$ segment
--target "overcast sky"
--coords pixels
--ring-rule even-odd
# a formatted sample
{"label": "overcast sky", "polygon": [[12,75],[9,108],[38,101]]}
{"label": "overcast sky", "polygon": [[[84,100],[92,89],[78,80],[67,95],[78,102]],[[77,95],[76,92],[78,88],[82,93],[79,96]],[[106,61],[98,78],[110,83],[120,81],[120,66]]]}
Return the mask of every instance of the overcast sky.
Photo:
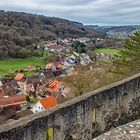
{"label": "overcast sky", "polygon": [[21,11],[31,13],[40,14],[48,16],[51,16],[63,18],[67,19],[72,20],[86,24],[90,24],[109,25],[121,25],[140,24],[140,0],[0,0],[0,9],[4,10],[13,11]]}

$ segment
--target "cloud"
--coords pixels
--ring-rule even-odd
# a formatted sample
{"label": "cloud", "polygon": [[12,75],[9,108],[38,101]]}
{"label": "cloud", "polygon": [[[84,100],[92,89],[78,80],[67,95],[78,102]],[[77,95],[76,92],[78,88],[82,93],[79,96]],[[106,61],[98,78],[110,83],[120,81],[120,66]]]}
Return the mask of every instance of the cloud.
{"label": "cloud", "polygon": [[21,11],[39,14],[42,14],[48,16],[52,16],[64,18],[72,20],[81,22],[87,24],[89,23],[94,24],[117,24],[115,25],[122,24],[140,24],[140,1],[138,0],[25,0],[22,2],[18,0],[3,0],[5,1],[0,1],[0,9],[8,10]]}

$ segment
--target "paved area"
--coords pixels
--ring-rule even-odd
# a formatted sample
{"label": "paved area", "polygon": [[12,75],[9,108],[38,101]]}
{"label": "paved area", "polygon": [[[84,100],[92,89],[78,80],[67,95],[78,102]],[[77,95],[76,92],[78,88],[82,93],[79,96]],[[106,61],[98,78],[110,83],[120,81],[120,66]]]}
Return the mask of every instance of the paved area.
{"label": "paved area", "polygon": [[132,122],[122,126],[118,127],[115,129],[113,129],[93,139],[94,140],[140,140],[140,120],[139,120]]}

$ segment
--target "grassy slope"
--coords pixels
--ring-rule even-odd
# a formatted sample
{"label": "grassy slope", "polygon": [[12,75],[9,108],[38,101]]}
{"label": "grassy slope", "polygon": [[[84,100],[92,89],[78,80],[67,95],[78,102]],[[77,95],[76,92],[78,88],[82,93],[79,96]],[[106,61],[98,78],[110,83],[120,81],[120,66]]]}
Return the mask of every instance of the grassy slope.
{"label": "grassy slope", "polygon": [[9,59],[0,61],[0,76],[3,76],[9,74],[14,73],[15,70],[20,70],[30,65],[37,66],[35,65],[40,66],[42,66],[40,67],[44,66],[44,63],[42,59],[35,57],[31,57],[33,58],[19,59]]}
{"label": "grassy slope", "polygon": [[118,53],[118,50],[117,49],[107,48],[99,48],[101,49],[96,49],[95,52],[98,53],[110,54],[113,55]]}

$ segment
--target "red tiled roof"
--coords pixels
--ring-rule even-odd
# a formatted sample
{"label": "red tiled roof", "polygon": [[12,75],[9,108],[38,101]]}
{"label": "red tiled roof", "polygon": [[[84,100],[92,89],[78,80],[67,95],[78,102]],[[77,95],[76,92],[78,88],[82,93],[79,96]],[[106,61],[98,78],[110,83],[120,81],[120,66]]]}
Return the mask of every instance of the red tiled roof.
{"label": "red tiled roof", "polygon": [[55,61],[54,64],[56,67],[56,68],[61,69],[64,65],[58,61]]}
{"label": "red tiled roof", "polygon": [[25,76],[23,73],[19,73],[15,76],[14,80],[18,80],[16,81],[21,80],[26,77]]}
{"label": "red tiled roof", "polygon": [[55,80],[51,82],[50,82],[47,88],[47,91],[51,92],[52,93],[53,93],[58,91],[60,86],[62,85],[62,82],[60,82],[56,80]]}
{"label": "red tiled roof", "polygon": [[25,99],[23,95],[15,95],[17,96],[6,97],[0,98],[0,107],[5,107],[10,106],[23,104],[27,102]]}
{"label": "red tiled roof", "polygon": [[47,97],[45,99],[41,99],[40,102],[46,110],[47,109],[48,109],[57,105],[57,101],[55,97],[51,96]]}
{"label": "red tiled roof", "polygon": [[53,61],[52,63],[48,63],[46,66],[47,69],[51,69],[54,64]]}

